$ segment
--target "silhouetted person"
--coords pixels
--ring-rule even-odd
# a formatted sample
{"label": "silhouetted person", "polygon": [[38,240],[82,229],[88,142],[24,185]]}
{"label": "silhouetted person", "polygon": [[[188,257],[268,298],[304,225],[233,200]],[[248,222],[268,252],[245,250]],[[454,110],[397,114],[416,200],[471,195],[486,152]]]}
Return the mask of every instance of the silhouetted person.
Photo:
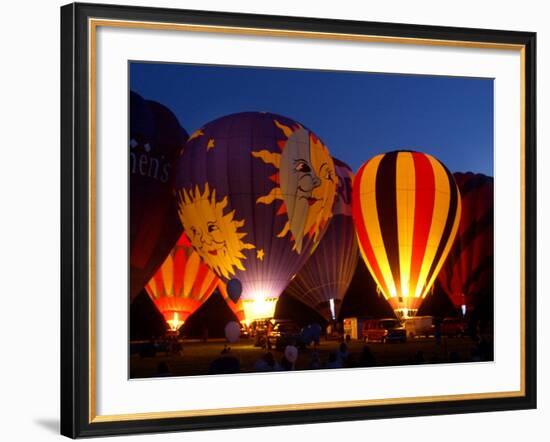
{"label": "silhouetted person", "polygon": [[283,371],[290,371],[294,368],[292,363],[283,355],[280,365]]}
{"label": "silhouetted person", "polygon": [[225,346],[221,353],[221,356],[213,361],[210,365],[208,372],[208,374],[232,374],[240,372],[240,364],[239,360],[230,353],[230,347]]}
{"label": "silhouetted person", "polygon": [[327,363],[326,368],[330,369],[335,368],[342,368],[342,363],[338,356],[337,352],[332,352],[329,354],[329,358]]}
{"label": "silhouetted person", "polygon": [[420,350],[419,349],[413,358],[412,362],[415,364],[421,364],[425,363],[423,352]]}
{"label": "silhouetted person", "polygon": [[337,356],[343,364],[347,359],[349,355],[348,346],[348,345],[344,342],[340,344]]}
{"label": "silhouetted person", "polygon": [[311,355],[311,359],[309,365],[309,369],[317,369],[321,368],[321,362],[318,351],[316,350],[314,350]]}
{"label": "silhouetted person", "polygon": [[359,363],[361,367],[366,367],[375,366],[376,364],[376,359],[374,355],[371,351],[369,346],[365,345],[363,348],[362,354],[361,354]]}
{"label": "silhouetted person", "polygon": [[449,362],[454,363],[460,362],[460,358],[461,360],[459,353],[455,351],[451,351],[449,355]]}
{"label": "silhouetted person", "polygon": [[272,352],[266,352],[261,358],[256,361],[254,368],[255,371],[260,372],[278,371],[282,368],[277,363],[274,358]]}

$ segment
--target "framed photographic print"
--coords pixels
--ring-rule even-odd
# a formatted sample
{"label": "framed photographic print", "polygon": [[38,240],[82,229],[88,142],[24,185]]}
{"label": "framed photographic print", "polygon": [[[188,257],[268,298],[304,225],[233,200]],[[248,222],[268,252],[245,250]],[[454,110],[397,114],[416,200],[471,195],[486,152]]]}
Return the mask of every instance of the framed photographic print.
{"label": "framed photographic print", "polygon": [[536,408],[536,215],[535,69],[536,37],[534,33],[73,3],[61,8],[61,178],[62,182],[61,271],[61,433],[70,437],[225,428]]}

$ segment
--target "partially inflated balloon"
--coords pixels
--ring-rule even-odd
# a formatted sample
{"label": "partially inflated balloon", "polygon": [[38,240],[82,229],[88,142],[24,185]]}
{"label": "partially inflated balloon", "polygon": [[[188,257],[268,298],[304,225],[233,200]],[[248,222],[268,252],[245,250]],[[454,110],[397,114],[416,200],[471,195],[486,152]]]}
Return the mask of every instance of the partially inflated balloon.
{"label": "partially inflated balloon", "polygon": [[418,152],[396,151],[375,156],[362,166],[357,173],[353,186],[352,209],[355,226],[362,256],[379,288],[399,318],[414,315],[433,284],[451,248],[457,232],[461,213],[460,193],[452,175],[443,164],[432,156]]}
{"label": "partially inflated balloon", "polygon": [[129,216],[130,230],[129,241],[130,263],[130,298],[134,299],[154,273],[177,241],[182,231],[173,197],[171,183],[173,162],[187,138],[187,134],[170,111],[159,103],[145,100],[136,93],[130,92],[130,199]]}
{"label": "partially inflated balloon", "polygon": [[239,299],[242,293],[242,285],[238,279],[234,278],[227,282],[227,291],[230,298],[235,304]]}
{"label": "partially inflated balloon", "polygon": [[310,258],[292,280],[287,288],[287,292],[322,315],[327,321],[334,320],[338,317],[342,301],[352,279],[358,261],[358,248],[351,210],[351,194],[353,174],[349,166],[334,158],[335,167],[338,180],[338,187],[331,221],[319,245]]}
{"label": "partially inflated balloon", "polygon": [[298,350],[295,346],[291,345],[287,345],[284,350],[284,355],[287,360],[292,364],[294,364],[298,358]]}
{"label": "partially inflated balloon", "polygon": [[156,307],[164,317],[171,330],[177,330],[187,319],[193,313],[208,299],[217,286],[219,281],[216,276],[193,249],[185,235],[182,234],[176,245],[146,286],[146,290]]}
{"label": "partially inflated balloon", "polygon": [[242,284],[242,297],[247,320],[272,317],[278,297],[318,244],[331,218],[337,182],[333,162],[326,147],[312,132],[293,120],[275,114],[250,112],[226,116],[206,125],[191,136],[176,164],[176,176],[175,185],[181,222],[194,247],[204,260],[226,282],[236,277]]}
{"label": "partially inflated balloon", "polygon": [[227,291],[226,283],[220,280],[219,279],[218,289],[223,298],[226,302],[228,306],[237,318],[239,322],[244,322],[245,320],[244,308],[242,300],[240,297],[236,302],[231,299]]}
{"label": "partially inflated balloon", "polygon": [[224,330],[226,338],[230,343],[234,343],[238,341],[240,336],[240,325],[236,322],[232,321],[227,323]]}
{"label": "partially inflated balloon", "polygon": [[442,287],[449,296],[455,307],[460,308],[464,306],[470,309],[476,304],[476,298],[490,291],[493,283],[493,262],[494,258],[493,239],[493,231],[494,227],[493,218],[493,178],[482,174],[464,173],[455,173],[454,177],[460,190],[462,205],[462,214],[457,237],[449,255],[438,276],[438,280]]}

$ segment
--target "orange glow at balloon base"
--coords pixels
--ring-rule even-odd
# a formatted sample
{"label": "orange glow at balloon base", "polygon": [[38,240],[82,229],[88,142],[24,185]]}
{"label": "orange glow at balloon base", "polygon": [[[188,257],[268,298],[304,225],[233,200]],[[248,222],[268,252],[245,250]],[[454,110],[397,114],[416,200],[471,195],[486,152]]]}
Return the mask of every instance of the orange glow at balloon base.
{"label": "orange glow at balloon base", "polygon": [[177,331],[184,323],[183,316],[182,314],[181,316],[179,312],[167,312],[163,313],[166,321],[169,327],[170,332],[171,331]]}
{"label": "orange glow at balloon base", "polygon": [[398,309],[394,310],[395,315],[400,319],[405,319],[416,316],[417,310],[415,309],[401,308],[403,309]]}
{"label": "orange glow at balloon base", "polygon": [[243,300],[243,304],[245,317],[245,321],[251,322],[252,321],[262,319],[269,319],[273,318],[276,305],[277,301],[277,298],[265,298],[261,295],[251,299],[247,299]]}

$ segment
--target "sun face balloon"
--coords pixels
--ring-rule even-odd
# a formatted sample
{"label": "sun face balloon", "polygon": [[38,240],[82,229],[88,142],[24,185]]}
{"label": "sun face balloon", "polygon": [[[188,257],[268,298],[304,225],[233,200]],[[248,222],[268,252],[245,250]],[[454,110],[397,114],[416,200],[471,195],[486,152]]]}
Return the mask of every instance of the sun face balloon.
{"label": "sun face balloon", "polygon": [[314,235],[314,239],[318,241],[321,230],[320,225],[326,222],[330,216],[332,209],[333,196],[337,185],[333,162],[326,148],[314,134],[299,126],[290,127],[282,124],[278,120],[274,120],[275,125],[282,131],[287,138],[286,142],[280,143],[282,153],[278,154],[265,150],[252,152],[253,156],[262,159],[265,163],[273,165],[279,169],[278,180],[279,187],[274,187],[268,195],[259,198],[258,202],[270,204],[275,200],[282,200],[284,209],[288,214],[288,221],[279,235],[284,236],[290,231],[293,238],[295,250],[301,252],[304,235],[309,233]]}
{"label": "sun face balloon", "polygon": [[156,102],[145,100],[136,93],[130,92],[130,163],[130,197],[129,218],[130,228],[129,243],[130,265],[130,296],[133,300],[152,276],[177,241],[182,231],[173,197],[171,182],[173,162],[187,139],[187,134],[175,117],[167,108]]}
{"label": "sun face balloon", "polygon": [[199,255],[195,252],[186,236],[182,234],[180,238],[168,256],[146,286],[146,290],[156,307],[164,317],[171,330],[176,331],[182,326],[189,316],[195,312],[210,296],[218,285],[219,279],[201,259]]}
{"label": "sun face balloon", "polygon": [[400,318],[414,315],[433,284],[451,248],[457,232],[461,214],[460,192],[451,174],[444,165],[432,156],[418,152],[397,151],[374,156],[359,169],[353,184],[352,212],[362,256],[379,289]]}
{"label": "sun face balloon", "polygon": [[236,278],[241,281],[243,306],[247,320],[272,317],[277,299],[292,277],[299,269],[319,242],[331,218],[337,182],[333,162],[326,147],[313,133],[296,122],[285,117],[273,114],[249,112],[223,117],[204,126],[191,136],[176,164],[175,187],[180,220],[196,251],[224,282]]}
{"label": "sun face balloon", "polygon": [[493,236],[494,225],[493,202],[493,178],[480,174],[475,174],[471,173],[454,173],[454,178],[458,185],[461,194],[462,212],[460,224],[455,242],[438,276],[438,281],[453,303],[456,308],[472,309],[481,296],[491,292],[493,281],[493,263],[494,259]]}
{"label": "sun face balloon", "polygon": [[211,194],[208,183],[206,183],[202,194],[198,186],[195,186],[195,190],[188,193],[185,189],[180,193],[179,216],[185,230],[189,232],[192,245],[201,255],[206,263],[217,273],[226,279],[235,274],[236,269],[244,270],[241,260],[245,259],[244,250],[254,248],[253,244],[246,243],[242,239],[247,235],[238,230],[244,225],[244,220],[234,220],[234,212],[223,213],[228,204],[227,196],[218,201],[214,189]]}
{"label": "sun face balloon", "polygon": [[318,247],[289,284],[287,292],[322,315],[327,321],[336,320],[338,316],[342,301],[352,279],[358,261],[358,248],[351,210],[351,197],[353,174],[350,168],[344,163],[334,158],[336,173],[339,183],[331,221]]}

